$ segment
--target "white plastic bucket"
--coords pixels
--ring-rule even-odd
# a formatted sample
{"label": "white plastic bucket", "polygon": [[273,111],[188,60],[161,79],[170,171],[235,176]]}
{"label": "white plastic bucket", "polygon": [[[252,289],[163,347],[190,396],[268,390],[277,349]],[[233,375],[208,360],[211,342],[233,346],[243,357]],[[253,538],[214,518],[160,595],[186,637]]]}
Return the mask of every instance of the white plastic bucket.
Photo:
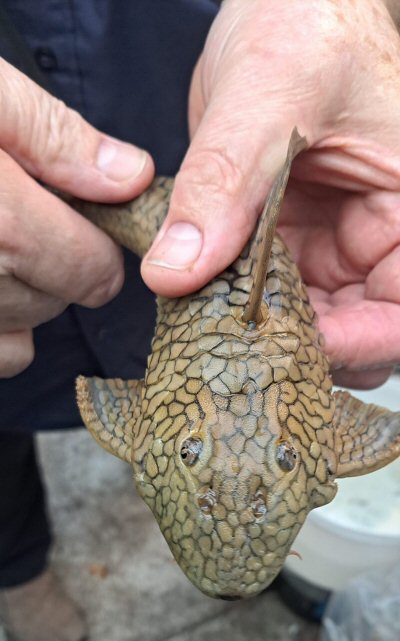
{"label": "white plastic bucket", "polygon": [[[387,565],[400,561],[400,458],[381,470],[364,476],[338,480],[338,493],[332,503],[311,512],[293,545],[293,549],[301,555],[302,560],[294,556],[288,556],[284,567],[299,577],[319,587],[330,590],[342,589],[351,578],[370,569]],[[392,377],[383,387],[367,392],[351,392],[363,401],[377,404],[396,411],[400,410],[400,376]]]}

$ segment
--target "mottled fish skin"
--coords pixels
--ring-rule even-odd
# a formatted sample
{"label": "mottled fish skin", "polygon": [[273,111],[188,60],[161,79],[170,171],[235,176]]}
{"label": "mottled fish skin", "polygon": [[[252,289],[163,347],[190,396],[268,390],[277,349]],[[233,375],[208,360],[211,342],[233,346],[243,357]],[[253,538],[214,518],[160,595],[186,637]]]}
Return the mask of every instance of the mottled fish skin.
{"label": "mottled fish skin", "polygon": [[[379,429],[387,432],[379,442],[377,458],[369,458],[364,466],[364,453],[357,445],[367,428],[357,417],[360,409],[352,397],[333,395],[329,366],[315,316],[297,268],[278,234],[274,236],[262,303],[267,311],[259,323],[243,321],[243,315],[254,281],[254,236],[234,264],[196,293],[177,299],[158,298],[158,318],[144,382],[78,378],[78,403],[85,423],[101,446],[133,465],[136,488],[153,512],[177,562],[191,581],[209,596],[232,599],[253,596],[269,585],[281,568],[295,538],[309,511],[332,500],[336,493],[335,476],[361,474],[384,465],[400,454],[399,415],[381,409],[376,425],[376,407],[361,405],[370,409],[369,439],[372,445]],[[78,205],[83,212],[113,236],[141,256],[148,249],[166,213],[173,180],[159,178],[148,192],[124,208]],[[345,466],[339,469],[340,448],[346,440]],[[122,218],[116,223],[112,211],[119,211]],[[346,422],[341,421],[341,406],[345,407]],[[346,426],[351,423],[353,432],[346,436]]]}
{"label": "mottled fish skin", "polygon": [[102,205],[86,202],[76,198],[67,196],[63,194],[62,198],[78,211],[107,233],[119,243],[140,257],[144,255],[150,247],[168,211],[170,197],[174,182],[174,178],[158,177],[153,182],[150,188],[137,198],[124,204],[112,205]]}
{"label": "mottled fish skin", "polygon": [[[175,300],[160,300],[157,325],[144,385],[141,416],[134,433],[133,463],[138,490],[153,511],[178,563],[191,580],[205,592],[214,596],[249,596],[262,590],[277,574],[308,511],[331,500],[337,491],[331,477],[336,468],[331,425],[334,410],[328,362],[322,351],[312,311],[305,290],[281,240],[276,236],[266,290],[271,314],[265,323],[252,330],[240,322],[250,267],[246,250],[233,266],[196,294]],[[191,466],[179,455],[188,439],[200,439],[202,452]],[[286,462],[285,451],[292,453],[292,461]]]}

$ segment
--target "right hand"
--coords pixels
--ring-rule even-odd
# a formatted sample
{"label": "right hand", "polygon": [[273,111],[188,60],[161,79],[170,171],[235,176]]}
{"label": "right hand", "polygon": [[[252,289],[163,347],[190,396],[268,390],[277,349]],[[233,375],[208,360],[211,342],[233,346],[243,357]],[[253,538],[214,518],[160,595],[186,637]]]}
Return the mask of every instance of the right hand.
{"label": "right hand", "polygon": [[34,354],[32,328],[57,316],[71,302],[90,307],[100,306],[117,294],[123,282],[123,268],[120,250],[108,237],[61,200],[38,184],[35,178],[75,196],[90,200],[113,202],[130,199],[144,191],[152,179],[154,171],[152,160],[146,152],[100,133],[64,104],[50,95],[6,62],[0,58],[0,377],[12,377],[31,364]]}
{"label": "right hand", "polygon": [[[400,358],[400,38],[382,0],[252,0],[224,0],[212,27],[193,76],[188,110],[192,142],[176,178],[169,212],[154,243],[142,262],[142,274],[147,285],[161,296],[181,296],[200,288],[234,261],[253,230],[268,193],[284,161],[291,131],[295,125],[308,142],[308,149],[295,162],[277,226],[302,274],[318,316],[337,384],[367,387],[382,384]],[[393,17],[400,0],[392,0]]]}

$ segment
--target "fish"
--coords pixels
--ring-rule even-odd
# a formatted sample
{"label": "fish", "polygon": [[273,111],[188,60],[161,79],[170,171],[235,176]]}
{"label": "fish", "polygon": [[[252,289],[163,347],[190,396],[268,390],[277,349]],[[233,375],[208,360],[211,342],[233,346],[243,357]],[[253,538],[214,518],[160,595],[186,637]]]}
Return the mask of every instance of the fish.
{"label": "fish", "polygon": [[[294,129],[290,139],[286,160],[273,185],[253,235],[233,264],[198,291],[179,298],[157,297],[157,319],[145,376],[140,380],[77,378],[77,400],[82,420],[99,445],[132,466],[137,491],[153,513],[175,559],[190,581],[208,596],[230,600],[252,597],[266,588],[276,578],[309,511],[333,501],[337,490],[336,478],[369,474],[392,461],[400,455],[400,413],[360,401],[345,391],[332,391],[330,368],[317,318],[298,270],[275,228],[294,156],[304,149],[306,140]],[[71,204],[118,242],[141,257],[148,250],[167,213],[173,178],[157,178],[147,191],[132,202],[121,205],[100,205],[73,200]]]}

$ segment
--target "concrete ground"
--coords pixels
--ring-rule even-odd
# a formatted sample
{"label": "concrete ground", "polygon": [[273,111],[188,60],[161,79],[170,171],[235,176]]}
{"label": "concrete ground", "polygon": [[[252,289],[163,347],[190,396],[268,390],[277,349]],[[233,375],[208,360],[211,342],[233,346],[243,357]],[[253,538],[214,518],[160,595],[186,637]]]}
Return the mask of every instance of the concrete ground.
{"label": "concrete ground", "polygon": [[[208,641],[210,637],[223,641],[315,641],[318,637],[318,626],[304,623],[283,604],[273,589],[249,601],[228,603],[207,598],[191,585],[175,563],[151,513],[135,492],[129,466],[101,450],[84,430],[39,435],[40,450],[45,477],[49,490],[49,505],[55,532],[54,564],[70,592],[86,612],[90,628],[90,641]],[[0,628],[0,641],[4,640]]]}

